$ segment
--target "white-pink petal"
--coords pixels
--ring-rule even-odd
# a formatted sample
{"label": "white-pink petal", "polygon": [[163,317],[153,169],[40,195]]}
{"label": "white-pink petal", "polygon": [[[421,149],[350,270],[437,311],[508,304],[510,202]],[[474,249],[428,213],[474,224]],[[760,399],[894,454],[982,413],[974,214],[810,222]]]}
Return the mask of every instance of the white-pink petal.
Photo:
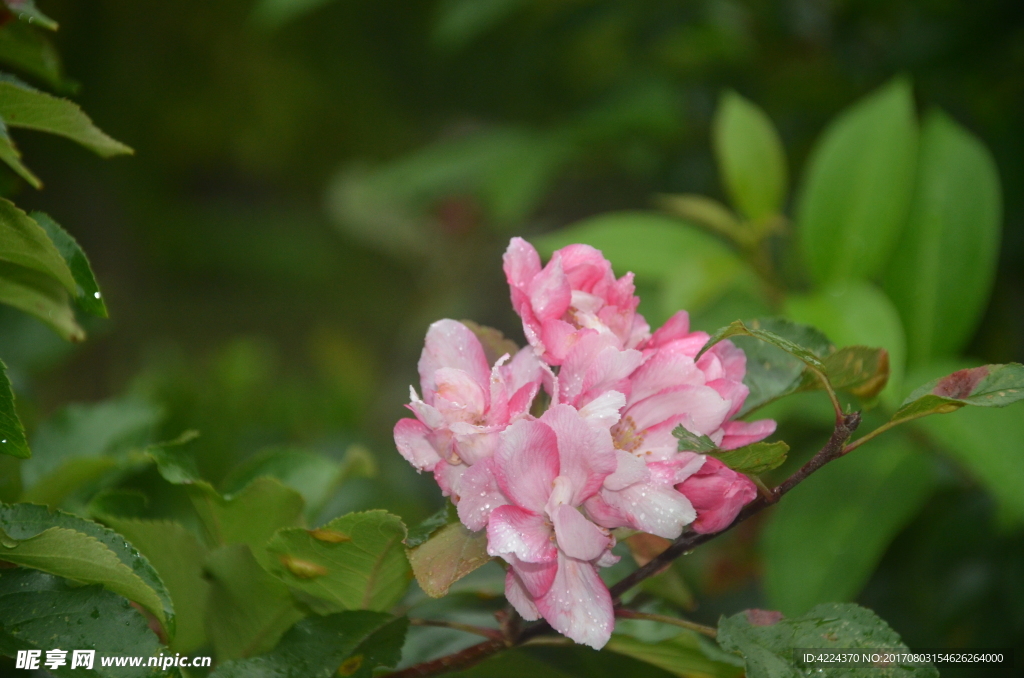
{"label": "white-pink petal", "polygon": [[610,435],[606,432],[596,430],[582,418],[577,410],[567,405],[552,406],[542,417],[541,421],[549,425],[557,437],[557,450],[559,458],[559,475],[566,477],[571,483],[573,493],[571,504],[576,507],[599,489],[605,478],[616,470],[617,462]]}
{"label": "white-pink petal", "polygon": [[446,319],[433,323],[428,330],[418,367],[425,400],[430,404],[431,393],[437,390],[435,375],[440,368],[455,368],[465,371],[482,389],[487,387],[490,370],[482,346],[474,333],[464,325],[454,320]]}
{"label": "white-pink petal", "polygon": [[419,471],[432,469],[441,458],[433,446],[429,438],[431,434],[430,429],[421,422],[415,419],[403,418],[397,422],[394,428],[394,437],[397,448],[404,458]]}
{"label": "white-pink petal", "polygon": [[492,510],[509,503],[498,487],[493,470],[493,458],[489,458],[471,466],[458,466],[464,470],[452,490],[451,494],[456,503],[460,520],[466,527],[473,531],[484,529]]}
{"label": "white-pink petal", "polygon": [[552,539],[554,532],[544,516],[516,506],[506,505],[493,510],[487,522],[487,551],[489,555],[506,558],[511,554],[525,562],[534,563],[547,563],[557,559],[557,549]]}
{"label": "white-pink petal", "polygon": [[731,450],[760,441],[774,433],[776,429],[776,424],[774,420],[767,419],[752,422],[732,421],[723,424],[724,436],[719,446],[725,450]]}
{"label": "white-pink petal", "polygon": [[546,595],[535,600],[537,609],[556,631],[579,643],[598,649],[602,648],[610,638],[614,625],[614,616],[611,597],[606,586],[597,574],[595,567],[592,563],[578,560],[560,553],[555,579]]}
{"label": "white-pink petal", "polygon": [[565,552],[568,556],[582,560],[589,561],[597,559],[606,550],[611,546],[612,540],[610,536],[603,531],[575,508],[563,504],[553,509],[552,516],[555,534],[559,549]]}
{"label": "white-pink petal", "polygon": [[534,621],[540,618],[540,614],[529,593],[513,568],[509,568],[506,574],[505,587],[505,592],[506,598],[524,620],[530,621]]}
{"label": "white-pink petal", "polygon": [[492,459],[495,478],[500,489],[513,503],[536,513],[542,513],[551,491],[553,481],[559,473],[559,456],[558,439],[550,426],[540,421],[522,419],[512,424],[501,434],[498,448]]}

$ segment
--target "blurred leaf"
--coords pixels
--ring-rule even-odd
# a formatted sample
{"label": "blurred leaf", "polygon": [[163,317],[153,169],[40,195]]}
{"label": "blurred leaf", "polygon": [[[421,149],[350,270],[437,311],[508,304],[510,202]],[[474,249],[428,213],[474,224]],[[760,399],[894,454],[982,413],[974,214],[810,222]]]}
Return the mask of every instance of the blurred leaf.
{"label": "blurred leaf", "polygon": [[370,678],[378,667],[394,667],[400,660],[408,622],[406,618],[395,618],[387,614],[367,611],[347,611],[323,617],[307,618],[296,623],[281,639],[275,648],[266,654],[248,659],[235,660],[224,664],[211,674],[211,678],[330,678],[334,676],[349,676],[359,678]]}
{"label": "blurred leaf", "polygon": [[[18,568],[0,570],[0,653],[11,655],[22,649],[38,649],[44,651],[56,648],[96,650],[97,657],[118,656],[155,656],[161,648],[158,638],[150,629],[144,616],[121,597],[96,585],[83,586],[71,584],[58,577],[36,571]],[[104,668],[97,658],[91,671],[83,668],[70,669],[70,651],[67,665],[51,674],[63,678],[134,678],[152,675],[152,668]]]}
{"label": "blurred leaf", "polygon": [[303,15],[331,2],[331,0],[258,0],[252,12],[252,18],[257,24],[269,29],[277,28],[288,22],[299,18]]}
{"label": "blurred leaf", "polygon": [[885,401],[895,407],[901,394],[906,352],[906,340],[899,313],[885,294],[872,284],[859,281],[848,281],[829,286],[814,294],[789,296],[786,300],[784,309],[786,315],[796,321],[819,328],[838,346],[875,346],[884,348],[888,352],[890,380],[884,391]]}
{"label": "blurred leaf", "polygon": [[881,440],[826,465],[788,493],[771,514],[763,535],[763,548],[765,572],[764,586],[770,603],[787,614],[801,614],[820,602],[852,600],[865,584],[893,539],[921,510],[934,488],[935,480],[931,461],[903,437],[895,437]]}
{"label": "blurred leaf", "polygon": [[76,283],[75,298],[83,310],[95,316],[105,318],[109,316],[96,280],[87,257],[73,237],[45,213],[36,211],[31,214],[31,218],[43,228],[66,263]]}
{"label": "blurred leaf", "polygon": [[619,633],[613,634],[604,650],[625,655],[656,666],[682,678],[737,678],[743,675],[742,664],[735,662],[734,658],[715,648],[708,648],[696,633],[685,630],[674,637],[654,643],[647,642]]}
{"label": "blurred leaf", "polygon": [[188,491],[193,504],[203,523],[212,544],[247,544],[261,564],[266,565],[265,547],[268,541],[279,529],[302,524],[303,500],[299,493],[272,477],[258,477],[239,492],[230,496],[221,496],[207,483],[201,482],[190,485]]}
{"label": "blurred leaf", "polygon": [[50,511],[44,506],[20,503],[11,505],[0,503],[0,560],[7,560],[87,583],[101,583],[111,590],[139,603],[153,614],[173,635],[174,625],[174,612],[169,593],[152,564],[119,534],[92,521],[59,511]]}
{"label": "blurred leaf", "polygon": [[245,460],[231,471],[222,483],[224,494],[229,495],[238,492],[255,479],[270,476],[302,495],[305,502],[307,515],[315,515],[330,495],[344,480],[342,464],[322,455],[296,449],[282,448],[266,450]]}
{"label": "blurred leaf", "polygon": [[513,649],[490,658],[471,668],[449,674],[450,678],[522,678],[526,676],[533,678],[573,678],[576,674],[567,672],[554,667],[548,663],[532,656],[527,651],[520,649]]}
{"label": "blurred leaf", "polygon": [[193,534],[176,522],[168,521],[143,520],[104,514],[97,517],[126,538],[148,559],[166,586],[174,605],[176,629],[173,639],[169,643],[170,650],[183,653],[188,653],[206,644],[207,640],[204,624],[204,614],[209,585],[203,577],[203,563],[207,552]]}
{"label": "blurred leaf", "polygon": [[690,451],[705,454],[716,450],[717,446],[712,439],[705,435],[694,434],[681,425],[672,430],[672,435],[678,439],[677,451]]}
{"label": "blurred leaf", "polygon": [[400,518],[380,510],[343,515],[314,530],[282,529],[267,544],[269,571],[294,588],[334,605],[338,609],[358,609],[387,610],[405,594],[411,573],[401,544],[407,532]]}
{"label": "blurred leaf", "polygon": [[27,128],[62,136],[75,141],[103,157],[135,153],[131,148],[111,138],[94,125],[87,115],[73,102],[44,93],[8,76],[0,80],[0,117],[11,127]]}
{"label": "blurred leaf", "polygon": [[0,61],[42,81],[53,88],[67,87],[64,77],[59,53],[48,38],[24,22],[11,22],[0,28]]}
{"label": "blurred leaf", "polygon": [[437,598],[445,596],[453,583],[490,561],[491,557],[487,552],[487,536],[485,531],[473,532],[456,520],[439,529],[425,542],[408,550],[408,559],[418,583],[427,595]]}
{"label": "blurred leaf", "polygon": [[14,395],[8,378],[6,365],[0,360],[0,453],[24,459],[31,458],[31,453],[25,435],[24,429],[16,412]]}
{"label": "blurred leaf", "polygon": [[457,51],[503,20],[524,4],[524,0],[442,0],[437,6],[437,18],[431,37],[435,45],[448,51]]}
{"label": "blurred leaf", "polygon": [[770,119],[761,109],[734,91],[729,90],[722,95],[713,121],[712,130],[715,153],[722,179],[734,204],[749,218],[755,220],[766,218],[781,211],[787,190],[787,173],[786,160],[781,141]]}
{"label": "blurred leaf", "polygon": [[293,624],[305,616],[295,602],[287,587],[261,567],[246,544],[230,544],[211,552],[205,565],[210,587],[206,605],[206,630],[219,662],[262,654],[270,651]]}
{"label": "blurred leaf", "polygon": [[628,211],[609,213],[583,220],[563,229],[534,239],[534,243],[543,256],[548,256],[557,249],[573,243],[585,243],[600,250],[610,260],[619,276],[631,270],[639,280],[658,284],[662,293],[661,312],[666,317],[682,307],[694,312],[712,303],[730,288],[740,285],[752,285],[754,276],[747,266],[720,240],[695,228],[683,221],[653,212]]}
{"label": "blurred leaf", "polygon": [[917,182],[908,223],[898,248],[898,260],[887,268],[885,276],[886,289],[899,309],[907,328],[910,359],[917,365],[923,365],[936,358],[954,355],[964,348],[976,328],[992,289],[999,248],[1002,209],[999,177],[994,161],[986,148],[977,138],[940,111],[934,109],[925,119],[921,138]]}
{"label": "blurred leaf", "polygon": [[22,21],[53,31],[57,30],[58,26],[57,22],[42,13],[35,5],[35,0],[4,0],[4,4]]}
{"label": "blurred leaf", "polygon": [[67,291],[57,280],[47,274],[22,266],[0,261],[0,303],[4,303],[34,316],[45,323],[66,341],[78,342],[85,339],[85,331],[77,324]]}
{"label": "blurred leaf", "polygon": [[825,370],[834,388],[849,391],[863,400],[870,400],[879,394],[887,385],[890,373],[889,353],[884,349],[861,346],[846,346],[826,358],[824,362]]}
{"label": "blurred leaf", "polygon": [[823,283],[854,278],[871,278],[877,275],[891,255],[906,221],[912,196],[917,150],[917,131],[911,87],[908,81],[897,78],[848,109],[829,126],[817,143],[808,163],[796,211],[796,217],[802,253],[814,280]]}
{"label": "blurred leaf", "polygon": [[[55,245],[42,227],[7,199],[0,199],[0,260],[28,268],[53,278],[72,294],[76,292],[76,282],[71,271]],[[5,83],[0,80],[0,97]]]}
{"label": "blurred leaf", "polygon": [[[869,610],[849,603],[830,603],[817,606],[801,617],[777,619],[770,613],[759,610],[749,610],[720,620],[718,640],[722,647],[745,657],[748,678],[796,678],[807,674],[811,669],[798,668],[794,661],[794,648],[819,648],[825,651],[839,651],[858,648],[881,648],[904,652],[910,651],[897,634],[881,619]],[[875,676],[879,678],[938,678],[938,673],[932,664],[918,665],[897,664],[889,667],[873,667],[862,672],[843,667],[814,669],[814,674],[829,678],[839,678],[856,675]]]}
{"label": "blurred leaf", "polygon": [[702,225],[712,231],[723,235],[740,244],[747,244],[748,236],[735,214],[724,205],[716,200],[698,194],[659,195],[658,204],[665,212],[687,221]]}
{"label": "blurred leaf", "polygon": [[789,445],[781,440],[776,442],[759,442],[732,450],[726,451],[714,451],[709,454],[731,469],[749,475],[758,475],[774,469],[780,466],[786,461]]}
{"label": "blurred leaf", "polygon": [[[5,163],[34,188],[38,189],[42,188],[42,181],[32,173],[21,161],[21,154],[8,134],[7,128],[2,119],[0,119],[0,159]],[[2,38],[0,38],[0,45],[2,45]]]}
{"label": "blurred leaf", "polygon": [[892,422],[902,422],[932,414],[943,414],[952,412],[966,405],[989,407],[1003,407],[1024,399],[1024,365],[1016,363],[1001,365],[988,365],[960,370],[949,375],[932,381],[914,390],[906,399],[891,419]]}
{"label": "blurred leaf", "polygon": [[22,466],[22,472],[27,491],[26,500],[55,505],[81,484],[97,477],[119,463],[118,456],[145,445],[162,417],[161,410],[144,401],[128,398],[89,404],[77,404],[66,406],[42,422],[33,436],[32,446],[35,451],[34,458]]}

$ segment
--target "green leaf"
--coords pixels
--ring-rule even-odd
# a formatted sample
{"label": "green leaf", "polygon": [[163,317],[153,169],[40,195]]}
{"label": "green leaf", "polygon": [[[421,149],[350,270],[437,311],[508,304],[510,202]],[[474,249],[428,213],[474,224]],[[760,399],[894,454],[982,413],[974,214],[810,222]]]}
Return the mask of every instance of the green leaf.
{"label": "green leaf", "polygon": [[37,189],[43,188],[41,180],[30,171],[21,161],[21,154],[8,134],[7,128],[2,119],[0,119],[0,159],[32,186]]}
{"label": "green leaf", "polygon": [[919,512],[935,487],[934,471],[929,459],[901,436],[880,440],[826,465],[787,494],[773,512],[763,534],[763,546],[765,573],[764,586],[770,604],[788,614],[799,614],[822,602],[851,600],[860,592],[892,540]]}
{"label": "green leaf", "polygon": [[[12,656],[21,649],[37,649],[45,651],[56,648],[68,649],[68,664],[52,674],[61,678],[132,678],[152,675],[152,668],[104,668],[99,660],[100,656],[155,656],[161,648],[158,638],[150,629],[144,616],[123,598],[96,585],[84,586],[72,585],[57,577],[37,571],[18,568],[0,570],[0,653]],[[97,657],[91,671],[81,667],[70,669],[72,649],[96,651]]]}
{"label": "green leaf", "polygon": [[431,36],[432,42],[442,49],[453,52],[462,48],[506,18],[524,5],[523,0],[444,0],[438,5],[437,18]]}
{"label": "green leaf", "polygon": [[31,458],[31,453],[25,435],[24,429],[16,412],[14,395],[6,371],[6,365],[0,360],[0,453],[23,459]]}
{"label": "green leaf", "polygon": [[135,153],[131,148],[111,138],[94,125],[87,115],[73,102],[44,93],[12,78],[0,79],[0,117],[10,126],[37,130],[65,137],[82,145],[103,157]]}
{"label": "green leaf", "polygon": [[727,207],[716,200],[697,194],[674,194],[659,196],[657,203],[665,212],[718,233],[740,244],[750,244],[750,234],[740,222],[738,217]]}
{"label": "green leaf", "polygon": [[58,23],[41,12],[35,5],[35,0],[4,0],[4,4],[22,21],[53,31],[58,29]]}
{"label": "green leaf", "polygon": [[662,296],[655,313],[666,318],[681,308],[696,311],[707,306],[735,287],[755,287],[755,276],[731,249],[717,238],[696,228],[684,221],[653,212],[627,211],[604,214],[581,221],[553,233],[534,239],[534,244],[543,256],[547,256],[557,249],[573,243],[584,243],[601,250],[613,265],[618,276],[632,270],[640,282],[652,283],[658,287]]}
{"label": "green leaf", "polygon": [[408,530],[408,534],[404,542],[408,548],[414,548],[424,543],[439,530],[449,524],[459,521],[455,505],[450,502],[446,501],[444,506],[419,524]]}
{"label": "green leaf", "polygon": [[781,440],[776,442],[759,442],[732,450],[726,451],[716,451],[709,453],[714,457],[733,470],[749,475],[758,475],[774,469],[780,466],[785,462],[789,449],[789,445]]}
{"label": "green leaf", "polygon": [[738,665],[733,658],[700,638],[698,634],[691,631],[684,632],[659,642],[646,642],[630,636],[619,633],[613,634],[605,648],[608,651],[628,656],[658,667],[683,678],[737,678],[743,675],[742,663]]}
{"label": "green leaf", "polygon": [[782,144],[770,119],[759,107],[730,89],[722,95],[712,125],[713,142],[720,173],[734,205],[749,218],[755,220],[768,217],[781,211],[787,188],[787,168]]}
{"label": "green leaf", "polygon": [[999,365],[988,365],[960,370],[949,375],[932,381],[916,389],[908,396],[892,418],[891,422],[902,422],[933,414],[950,413],[966,405],[986,407],[1003,407],[1024,399],[1024,365],[1016,363]]}
{"label": "green leaf", "polygon": [[399,518],[380,510],[343,515],[314,530],[282,529],[266,544],[269,558],[268,570],[291,586],[311,596],[327,602],[338,610],[353,609],[388,610],[405,594],[410,576],[410,568],[402,547],[402,542],[406,535],[405,527]]}
{"label": "green leaf", "polygon": [[[839,347],[862,346],[883,347],[887,352],[890,378],[882,393],[886,403],[895,408],[901,395],[906,352],[906,340],[899,312],[885,294],[872,284],[860,281],[847,281],[831,285],[816,294],[789,296],[785,303],[785,314],[793,320],[819,328]],[[882,356],[873,356],[857,351],[857,357],[865,361],[864,368],[858,371],[869,383],[860,387],[851,382],[849,386],[840,386],[838,381],[848,381],[851,376],[844,367],[835,361],[846,358],[836,356],[827,368],[835,388],[848,388],[863,400],[869,399],[872,388],[871,375],[883,376],[878,362]],[[871,363],[878,365],[877,371],[871,368]]]}
{"label": "green leaf", "polygon": [[197,512],[202,520],[212,544],[226,544],[241,543],[249,545],[257,559],[265,565],[265,544],[280,528],[302,525],[304,503],[301,495],[273,477],[259,477],[235,495],[223,497],[204,481],[188,486],[189,495]]}
{"label": "green leaf", "polygon": [[104,318],[108,317],[107,310],[90,264],[85,254],[75,239],[47,214],[36,211],[30,215],[45,231],[66,263],[76,283],[75,298],[83,310],[95,316]]}
{"label": "green leaf", "polygon": [[126,398],[91,404],[76,404],[65,407],[42,422],[33,436],[34,457],[21,467],[26,488],[25,500],[55,506],[81,485],[97,478],[119,464],[119,456],[145,445],[162,416],[161,410],[141,400]]}
{"label": "green leaf", "polygon": [[259,25],[267,29],[275,29],[290,21],[295,19],[326,4],[332,0],[260,0],[255,6],[252,13],[252,19]]}
{"label": "green leaf", "polygon": [[705,454],[716,450],[717,446],[708,436],[694,434],[681,425],[672,430],[672,435],[678,439],[678,451],[690,451]]}
{"label": "green leaf", "polygon": [[7,560],[87,583],[98,583],[140,604],[152,613],[173,635],[174,627],[174,609],[167,589],[149,561],[119,534],[92,521],[59,511],[50,511],[44,506],[23,504],[0,504],[0,536],[6,535],[7,539],[0,547],[0,560]]}
{"label": "green leaf", "polygon": [[[904,652],[910,651],[896,633],[871,611],[849,603],[830,603],[817,606],[801,617],[776,619],[773,614],[758,610],[748,610],[729,617],[721,617],[718,640],[724,649],[740,654],[746,659],[747,678],[798,678],[808,674],[793,662],[795,648],[818,648],[829,651],[863,648],[881,648]],[[899,664],[891,667],[873,667],[869,669],[831,668],[817,668],[814,674],[827,678],[938,678],[938,673],[932,664],[912,665]]]}
{"label": "green leaf", "polygon": [[210,585],[206,609],[206,628],[219,662],[257,655],[270,651],[293,624],[305,616],[286,586],[263,569],[245,544],[231,544],[213,551],[207,559],[205,569]]}
{"label": "green leaf", "polygon": [[0,261],[0,303],[6,304],[30,314],[41,320],[65,340],[75,342],[84,341],[85,331],[77,324],[67,291],[60,283],[48,274],[44,274],[30,268]]}
{"label": "green leaf", "polygon": [[884,280],[886,289],[899,309],[907,328],[910,360],[916,365],[923,365],[936,358],[956,355],[963,349],[977,327],[993,286],[998,255],[1002,215],[1002,205],[999,176],[993,159],[981,141],[940,111],[934,109],[925,119],[922,132],[917,182],[908,222],[898,248],[898,265],[889,265]]}
{"label": "green leaf", "polygon": [[204,623],[204,614],[209,585],[203,577],[203,565],[207,552],[193,534],[176,522],[134,519],[104,514],[97,517],[129,540],[133,546],[148,559],[166,586],[174,606],[176,626],[175,634],[169,646],[172,651],[188,653],[206,644],[207,640]]}
{"label": "green leaf", "polygon": [[817,143],[809,161],[796,210],[796,219],[802,253],[813,278],[820,283],[856,278],[870,279],[880,272],[894,250],[908,215],[913,189],[917,150],[917,131],[911,87],[907,80],[896,79],[850,108],[831,124]]}
{"label": "green leaf", "polygon": [[347,611],[323,617],[308,618],[297,622],[282,638],[273,650],[260,656],[227,662],[211,674],[211,678],[331,678],[335,676],[370,678],[377,667],[394,667],[401,658],[408,621],[405,617],[396,618],[384,613],[364,611]]}
{"label": "green leaf", "polygon": [[0,28],[0,61],[42,81],[53,88],[69,87],[64,75],[59,54],[52,42],[37,30],[23,22],[11,22]]}
{"label": "green leaf", "polygon": [[436,531],[428,540],[408,550],[408,559],[418,583],[425,593],[431,597],[438,598],[445,596],[453,583],[490,561],[491,557],[487,552],[487,537],[485,531],[473,532],[456,520]]}
{"label": "green leaf", "polygon": [[[0,199],[0,260],[21,266],[46,275],[56,280],[70,293],[76,293],[76,282],[64,259],[43,228],[24,212],[7,199]],[[0,96],[2,96],[2,86],[7,83],[0,81]]]}

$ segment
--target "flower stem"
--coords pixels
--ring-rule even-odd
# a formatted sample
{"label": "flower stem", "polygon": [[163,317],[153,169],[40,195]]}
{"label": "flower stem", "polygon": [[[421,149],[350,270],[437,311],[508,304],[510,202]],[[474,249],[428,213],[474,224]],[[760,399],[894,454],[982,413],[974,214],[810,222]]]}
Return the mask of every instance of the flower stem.
{"label": "flower stem", "polygon": [[700,633],[711,638],[717,638],[717,630],[711,627],[706,626],[686,620],[665,615],[642,612],[621,608],[615,610],[615,616],[626,619],[631,619],[646,620],[674,625]]}
{"label": "flower stem", "polygon": [[446,628],[457,630],[485,637],[494,640],[502,640],[503,636],[500,630],[482,627],[445,620],[434,620],[414,618],[409,618],[409,624],[416,626],[426,626]]}

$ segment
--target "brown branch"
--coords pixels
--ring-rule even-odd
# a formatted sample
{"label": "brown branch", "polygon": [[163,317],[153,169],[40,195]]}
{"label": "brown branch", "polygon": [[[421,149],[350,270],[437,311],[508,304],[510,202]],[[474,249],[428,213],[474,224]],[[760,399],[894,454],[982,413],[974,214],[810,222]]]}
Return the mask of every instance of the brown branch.
{"label": "brown branch", "polygon": [[435,620],[415,618],[409,618],[409,624],[417,626],[428,626],[433,627],[448,628],[485,637],[494,640],[505,640],[501,630],[482,627],[444,620]]}
{"label": "brown branch", "polygon": [[[779,501],[782,496],[823,466],[844,454],[844,445],[861,422],[860,412],[854,412],[837,419],[836,426],[827,444],[795,473],[769,492],[768,496],[762,494],[742,509],[733,522],[726,528],[716,533],[704,534],[689,532],[682,535],[660,554],[610,588],[614,604],[618,608],[622,594],[646,579],[661,572],[680,556],[734,528],[743,521]],[[550,633],[552,629],[547,622],[541,621],[521,629],[508,630],[504,639],[489,640],[451,655],[412,666],[389,675],[389,678],[423,678],[471,666],[505,649],[521,645],[533,639]],[[633,611],[618,609],[616,615],[624,617],[641,618]],[[669,618],[678,626],[681,620]]]}

